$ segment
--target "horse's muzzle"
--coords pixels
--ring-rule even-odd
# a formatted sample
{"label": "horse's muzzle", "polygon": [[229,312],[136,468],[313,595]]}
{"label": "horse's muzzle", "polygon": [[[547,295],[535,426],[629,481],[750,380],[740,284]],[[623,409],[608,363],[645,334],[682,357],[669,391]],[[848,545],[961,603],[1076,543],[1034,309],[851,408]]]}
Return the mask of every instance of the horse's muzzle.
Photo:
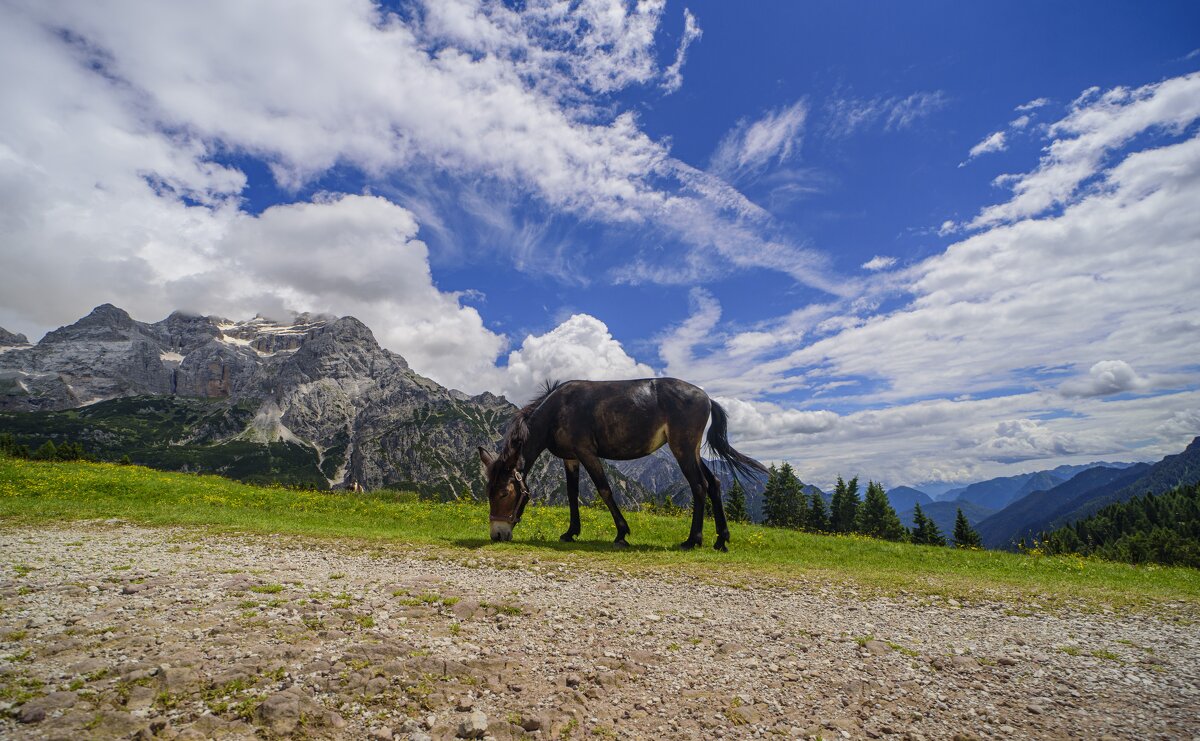
{"label": "horse's muzzle", "polygon": [[506,521],[498,520],[492,520],[490,524],[490,533],[492,542],[511,541],[512,537],[512,525]]}

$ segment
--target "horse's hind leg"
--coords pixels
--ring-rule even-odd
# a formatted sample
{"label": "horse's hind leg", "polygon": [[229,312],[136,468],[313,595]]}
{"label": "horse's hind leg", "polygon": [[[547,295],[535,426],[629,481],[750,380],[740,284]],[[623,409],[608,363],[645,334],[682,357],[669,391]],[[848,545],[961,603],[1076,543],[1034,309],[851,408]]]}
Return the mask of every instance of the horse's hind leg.
{"label": "horse's hind leg", "polygon": [[570,522],[568,530],[560,536],[560,541],[570,542],[581,533],[578,495],[579,485],[579,460],[564,459],[564,463],[567,491],[567,495],[570,511]]}
{"label": "horse's hind leg", "polygon": [[704,499],[707,493],[707,484],[699,454],[699,440],[693,445],[685,447],[672,441],[671,449],[692,491],[693,497],[693,512],[691,530],[688,538],[679,546],[686,551],[702,545],[702,538],[704,510]]}
{"label": "horse's hind leg", "polygon": [[721,498],[719,481],[702,460],[700,464],[707,484],[707,491],[712,508],[718,537],[714,549],[725,552],[729,551],[726,544],[730,536]]}
{"label": "horse's hind leg", "polygon": [[630,531],[626,521],[619,508],[609,485],[600,460],[596,457],[580,455],[579,460],[587,471],[594,484],[598,494],[608,507],[613,518],[618,533],[613,543],[619,547],[627,547],[626,537]]}

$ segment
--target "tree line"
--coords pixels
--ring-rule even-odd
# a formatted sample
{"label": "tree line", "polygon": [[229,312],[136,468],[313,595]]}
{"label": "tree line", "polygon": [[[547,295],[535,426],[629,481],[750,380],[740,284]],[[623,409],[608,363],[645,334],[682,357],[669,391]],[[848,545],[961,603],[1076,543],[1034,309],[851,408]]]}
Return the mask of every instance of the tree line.
{"label": "tree line", "polygon": [[[919,503],[915,505],[912,529],[902,525],[881,484],[870,480],[863,498],[859,494],[859,481],[857,476],[847,482],[839,475],[829,505],[817,488],[806,495],[804,485],[787,462],[778,467],[770,466],[763,496],[763,525],[832,534],[856,534],[885,540],[909,542],[913,544],[947,546],[947,539],[937,524],[923,513]],[[736,478],[726,495],[725,510],[729,520],[748,522],[744,488]],[[981,538],[958,509],[953,537],[954,546],[965,548],[982,548]]]}
{"label": "tree line", "polygon": [[1092,515],[1043,535],[1032,543],[1022,542],[1022,550],[1031,553],[1094,555],[1103,559],[1137,564],[1148,563],[1183,566],[1200,567],[1200,483],[1176,487],[1159,495],[1150,493],[1104,507]]}
{"label": "tree line", "polygon": [[11,457],[45,461],[59,461],[92,460],[80,442],[65,441],[56,445],[53,441],[48,440],[31,452],[29,445],[18,443],[13,435],[9,433],[0,434],[0,454]]}

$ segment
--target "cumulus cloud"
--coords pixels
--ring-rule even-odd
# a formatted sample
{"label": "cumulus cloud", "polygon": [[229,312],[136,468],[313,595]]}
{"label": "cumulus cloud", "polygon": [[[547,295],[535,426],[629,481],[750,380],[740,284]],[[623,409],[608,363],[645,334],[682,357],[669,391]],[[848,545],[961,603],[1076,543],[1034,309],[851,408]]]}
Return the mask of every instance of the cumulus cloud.
{"label": "cumulus cloud", "polygon": [[809,411],[783,408],[777,405],[763,402],[749,402],[736,398],[718,397],[717,400],[728,413],[730,428],[736,430],[738,440],[750,441],[776,438],[780,436],[807,435],[830,430],[838,421],[838,414],[828,410]]}
{"label": "cumulus cloud", "polygon": [[[709,271],[763,267],[840,291],[819,254],[765,236],[764,214],[735,189],[670,157],[666,144],[647,137],[634,115],[603,96],[627,87],[676,79],[700,27],[689,11],[675,66],[659,68],[657,38],[664,2],[532,3],[516,10],[500,3],[453,0],[406,5],[402,16],[366,0],[245,3],[226,1],[196,5],[180,4],[6,3],[0,9],[0,64],[23,72],[0,80],[0,215],[6,271],[0,281],[0,323],[35,334],[75,319],[100,302],[117,301],[139,317],[162,316],[177,307],[225,313],[307,310],[358,314],[390,346],[437,380],[469,390],[501,383],[492,363],[507,341],[484,328],[477,312],[432,284],[420,230],[446,231],[436,203],[399,193],[389,183],[442,177],[521,194],[558,213],[615,226],[636,225],[664,237],[658,247],[676,244],[696,275]],[[350,196],[274,207],[257,216],[242,210],[246,176],[231,163],[241,156],[263,161],[284,188],[298,188],[339,165],[361,171],[372,192],[385,192],[400,204]],[[558,274],[569,273],[560,255],[537,255],[539,236],[526,234],[511,247],[516,265],[558,265]],[[680,277],[651,264],[629,280],[677,281]],[[459,362],[438,362],[445,351]]]}
{"label": "cumulus cloud", "polygon": [[1145,390],[1151,385],[1149,379],[1139,376],[1129,364],[1121,360],[1108,360],[1098,362],[1091,366],[1087,377],[1064,382],[1059,388],[1061,393],[1065,396],[1085,397],[1104,396],[1125,392]]}
{"label": "cumulus cloud", "polygon": [[1071,455],[1077,452],[1080,446],[1071,435],[1053,431],[1036,421],[1029,419],[1005,420],[996,425],[991,436],[980,442],[975,448],[984,459],[1002,462],[1011,462]]}
{"label": "cumulus cloud", "polygon": [[734,181],[739,177],[761,173],[769,165],[778,165],[797,155],[802,141],[803,129],[808,111],[807,105],[802,99],[789,106],[771,111],[758,120],[740,122],[723,138],[713,155],[710,166],[713,171]]}
{"label": "cumulus cloud", "polygon": [[544,380],[553,379],[614,380],[652,377],[656,375],[653,369],[629,356],[619,342],[614,339],[605,324],[595,317],[585,314],[575,314],[546,334],[527,336],[521,346],[510,353],[503,383],[504,393],[518,404],[534,395]]}

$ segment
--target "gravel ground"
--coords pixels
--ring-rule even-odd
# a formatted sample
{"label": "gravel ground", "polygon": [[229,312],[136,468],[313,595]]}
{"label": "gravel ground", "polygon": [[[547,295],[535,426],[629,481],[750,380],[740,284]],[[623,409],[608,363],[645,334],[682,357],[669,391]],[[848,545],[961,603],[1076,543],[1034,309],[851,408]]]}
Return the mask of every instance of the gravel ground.
{"label": "gravel ground", "polygon": [[0,535],[0,738],[221,738],[252,737],[413,738],[738,738],[775,736],[837,738],[1194,738],[1200,735],[1200,634],[1193,605],[1166,605],[1162,615],[1053,610],[1035,603],[965,602],[923,595],[857,595],[846,586],[797,582],[786,587],[727,583],[669,574],[631,574],[604,568],[488,558],[491,548],[460,554],[395,546],[358,548],[346,543],[247,536],[216,536],[183,529],[144,529],[109,520],[46,530],[8,527]]}

